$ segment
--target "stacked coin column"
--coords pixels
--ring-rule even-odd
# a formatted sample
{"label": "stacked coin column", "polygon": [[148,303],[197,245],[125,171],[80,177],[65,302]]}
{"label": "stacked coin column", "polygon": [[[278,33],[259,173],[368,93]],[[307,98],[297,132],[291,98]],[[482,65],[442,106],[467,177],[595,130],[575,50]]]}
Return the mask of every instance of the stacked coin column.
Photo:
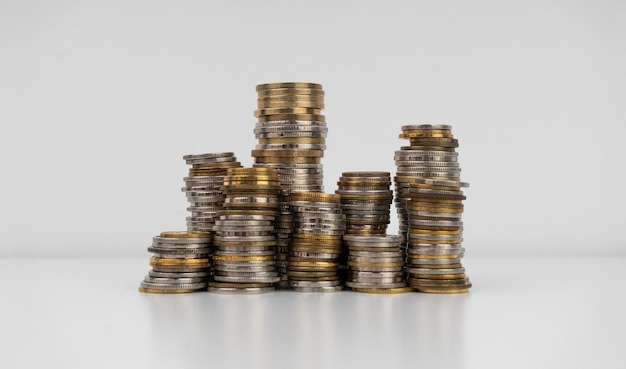
{"label": "stacked coin column", "polygon": [[321,85],[312,83],[302,83],[287,82],[257,85],[256,89],[258,94],[257,109],[254,114],[258,119],[254,131],[258,143],[252,153],[255,167],[275,168],[278,172],[281,186],[280,199],[281,204],[279,217],[275,227],[278,245],[277,254],[277,264],[282,280],[277,284],[277,288],[288,288],[287,275],[287,256],[292,226],[292,220],[287,199],[291,192],[323,192],[323,170],[321,162],[325,148],[325,140],[327,133],[327,127],[321,111],[324,107],[324,92]]}
{"label": "stacked coin column", "polygon": [[[455,149],[458,145],[458,141],[452,137],[443,137],[449,135],[445,131],[450,132],[451,126],[447,125],[425,125],[406,125],[401,127],[402,132],[398,138],[410,140],[410,146],[403,146],[400,150],[395,152],[396,174],[394,178],[395,192],[395,200],[399,221],[399,232],[405,253],[408,245],[408,212],[406,207],[408,199],[408,191],[412,177],[429,178],[433,177],[447,179],[459,180],[459,169],[449,165],[447,161],[440,161],[436,159],[443,156],[456,159]],[[435,160],[428,160],[433,155]]]}
{"label": "stacked coin column", "polygon": [[192,231],[211,232],[217,216],[217,212],[222,209],[224,198],[221,188],[223,184],[223,180],[228,168],[241,167],[241,163],[237,161],[233,152],[225,152],[223,153],[211,153],[196,155],[187,155],[183,157],[187,164],[192,166],[189,171],[189,176],[184,178],[186,186],[181,189],[186,195],[190,205],[187,209],[192,215],[186,219],[188,231]]}
{"label": "stacked coin column", "polygon": [[289,202],[293,217],[293,231],[289,254],[288,274],[290,287],[294,290],[304,292],[333,292],[342,290],[342,283],[338,274],[338,259],[343,250],[342,239],[345,229],[345,217],[342,213],[339,195],[321,193],[303,192],[301,193],[292,193],[289,198]]}
{"label": "stacked coin column", "polygon": [[214,226],[215,233],[214,242],[216,250],[213,259],[215,266],[215,281],[209,285],[209,291],[223,293],[256,293],[274,290],[273,284],[279,280],[275,259],[276,241],[274,230],[274,222],[278,214],[278,200],[279,182],[276,170],[269,168],[231,168],[224,179],[223,191],[225,195],[224,209],[218,212],[219,219]]}
{"label": "stacked coin column", "polygon": [[350,268],[350,275],[346,285],[357,292],[376,293],[394,293],[411,292],[412,288],[406,288],[406,284],[403,255],[400,249],[400,237],[393,235],[367,235],[345,234],[344,239],[348,247],[349,255],[348,264]]}
{"label": "stacked coin column", "polygon": [[456,150],[459,141],[453,137],[450,125],[425,125],[404,125],[399,138],[410,139],[410,145],[395,153],[397,171],[395,179],[400,191],[397,207],[404,206],[404,217],[401,221],[401,228],[406,227],[408,281],[411,286],[422,292],[432,292],[451,293],[467,291],[471,285],[466,277],[459,260],[463,252],[461,245],[462,237],[462,225],[460,218],[465,197],[459,189],[468,184],[460,181],[460,169]]}
{"label": "stacked coin column", "polygon": [[460,188],[466,186],[464,182],[416,178],[410,185],[409,193],[410,199],[408,203],[409,219],[409,252],[407,262],[407,269],[409,273],[409,284],[419,292],[442,293],[458,293],[465,292],[472,286],[460,262],[465,250],[461,247],[462,237],[462,224],[461,217],[463,209],[462,201],[466,199]]}
{"label": "stacked coin column", "polygon": [[[357,172],[344,172],[337,183],[339,189],[334,192],[341,196],[342,210],[346,217],[346,234],[379,235],[384,235],[390,220],[390,208],[393,198],[393,193],[390,189],[391,181],[389,172],[361,171]],[[349,272],[347,248],[344,248],[344,253],[340,259],[339,271],[343,281],[347,281]]]}
{"label": "stacked coin column", "polygon": [[163,232],[158,236],[154,237],[152,245],[147,250],[155,255],[150,260],[151,269],[139,286],[139,292],[158,293],[183,293],[194,292],[206,289],[209,277],[211,246],[211,234],[202,232],[182,232]]}

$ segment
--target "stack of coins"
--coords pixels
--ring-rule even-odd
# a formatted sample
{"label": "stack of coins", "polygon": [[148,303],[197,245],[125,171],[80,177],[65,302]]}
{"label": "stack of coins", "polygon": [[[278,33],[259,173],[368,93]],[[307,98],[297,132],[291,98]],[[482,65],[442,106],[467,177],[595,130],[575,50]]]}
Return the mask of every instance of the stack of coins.
{"label": "stack of coins", "polygon": [[273,168],[277,170],[281,185],[280,200],[281,204],[280,213],[276,226],[276,233],[278,245],[277,254],[277,264],[282,280],[277,284],[277,288],[287,288],[287,253],[292,225],[287,199],[291,192],[323,192],[323,168],[321,162],[324,153],[327,128],[324,116],[320,114],[324,106],[324,92],[321,85],[313,83],[302,83],[286,82],[257,85],[256,89],[258,93],[258,109],[253,113],[259,119],[254,129],[255,136],[259,141],[252,153],[255,167]]}
{"label": "stack of coins", "polygon": [[222,189],[225,195],[224,209],[218,212],[219,219],[215,223],[215,231],[214,242],[216,249],[213,259],[215,267],[215,282],[210,282],[209,291],[221,293],[259,293],[274,290],[274,283],[279,280],[275,261],[276,241],[274,223],[278,213],[279,204],[278,200],[279,182],[276,170],[269,168],[230,168],[225,177]]}
{"label": "stack of coins", "polygon": [[400,150],[395,152],[396,172],[394,179],[395,199],[399,222],[399,234],[401,238],[401,246],[406,255],[408,243],[408,213],[406,205],[408,200],[407,194],[412,177],[452,179],[459,180],[460,170],[456,161],[450,161],[436,160],[442,157],[440,153],[451,159],[457,159],[455,149],[458,145],[458,140],[453,138],[451,134],[451,125],[434,125],[424,124],[422,125],[407,125],[401,127],[402,132],[398,137],[410,140],[410,146],[403,146]]}
{"label": "stack of coins", "polygon": [[404,273],[404,262],[403,255],[400,249],[400,237],[393,235],[365,235],[347,234],[343,236],[349,250],[348,263],[350,270],[349,280],[345,284],[357,292],[380,293],[400,293],[413,291],[412,287],[407,289]]}
{"label": "stack of coins", "polygon": [[214,223],[217,217],[217,212],[222,209],[224,198],[221,189],[224,176],[229,168],[237,167],[241,167],[241,163],[237,161],[233,152],[223,152],[221,153],[210,153],[195,155],[185,155],[183,158],[187,164],[192,166],[189,171],[189,176],[184,178],[185,186],[181,190],[185,192],[190,205],[187,209],[192,215],[186,218],[188,231],[211,232]]}
{"label": "stack of coins", "polygon": [[211,234],[203,232],[177,232],[164,232],[153,238],[152,246],[148,247],[148,251],[154,254],[149,261],[152,268],[141,283],[139,288],[139,292],[158,293],[184,293],[200,291],[206,289],[209,276],[211,249]]}
{"label": "stack of coins", "polygon": [[345,215],[342,214],[340,196],[333,194],[304,192],[290,194],[289,203],[293,217],[293,230],[289,253],[288,277],[290,286],[294,291],[309,292],[330,292],[339,291],[343,288],[341,280],[338,274],[338,259],[343,250],[342,239],[345,229]]}
{"label": "stack of coins", "polygon": [[471,286],[460,263],[463,252],[461,245],[462,237],[462,224],[460,217],[463,208],[462,201],[466,198],[459,189],[468,185],[460,180],[460,169],[456,149],[459,141],[453,137],[450,125],[427,125],[403,125],[400,138],[409,139],[411,145],[395,152],[397,171],[395,179],[397,194],[397,201],[400,217],[400,232],[405,235],[406,245],[408,279],[409,285],[422,292],[455,293],[467,291]]}
{"label": "stack of coins", "polygon": [[393,198],[393,192],[390,190],[391,180],[389,172],[382,172],[364,171],[362,172],[343,172],[338,182],[338,190],[334,191],[341,196],[342,209],[346,217],[346,234],[362,234],[366,235],[377,234],[385,234],[390,220],[390,208]]}
{"label": "stack of coins", "polygon": [[471,285],[461,264],[464,251],[461,245],[462,239],[462,223],[461,219],[465,197],[459,188],[467,186],[467,183],[456,181],[415,178],[410,185],[408,206],[409,216],[409,246],[407,263],[410,285],[420,292],[443,293],[456,293],[467,292]]}

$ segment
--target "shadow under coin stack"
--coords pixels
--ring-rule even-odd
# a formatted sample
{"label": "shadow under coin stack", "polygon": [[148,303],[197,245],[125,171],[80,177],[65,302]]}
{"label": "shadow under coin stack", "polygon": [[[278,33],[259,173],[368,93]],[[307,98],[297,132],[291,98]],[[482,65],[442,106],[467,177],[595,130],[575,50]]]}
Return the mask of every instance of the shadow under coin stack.
{"label": "shadow under coin stack", "polygon": [[288,288],[287,266],[288,248],[292,226],[292,220],[287,199],[291,192],[323,192],[323,170],[321,162],[324,153],[327,130],[325,118],[320,112],[324,107],[324,92],[321,85],[313,83],[283,82],[257,85],[256,89],[258,94],[257,109],[254,114],[258,119],[254,132],[258,142],[252,153],[255,167],[273,168],[277,170],[281,188],[279,199],[281,204],[279,217],[276,222],[277,250],[277,264],[282,280],[275,286],[279,288]]}
{"label": "shadow under coin stack", "polygon": [[460,181],[460,169],[456,149],[459,141],[453,137],[450,125],[410,125],[402,127],[400,138],[410,139],[411,145],[395,153],[397,169],[396,183],[401,183],[401,198],[406,210],[406,217],[402,220],[407,229],[407,258],[408,284],[419,292],[444,293],[456,293],[467,292],[471,285],[460,262],[464,250],[461,245],[462,239],[462,226],[461,215],[463,208],[462,202],[465,198],[460,188],[469,185]]}
{"label": "shadow under coin stack", "polygon": [[215,270],[214,282],[209,283],[209,291],[221,293],[243,294],[268,292],[274,290],[274,285],[280,278],[276,269],[275,253],[276,249],[276,237],[274,231],[274,225],[278,212],[279,204],[278,200],[279,182],[276,170],[269,168],[230,168],[224,178],[223,191],[225,195],[224,209],[218,212],[219,220],[216,221],[214,228],[215,234],[214,239],[215,251],[213,259]]}
{"label": "shadow under coin stack", "polygon": [[338,259],[343,251],[342,239],[345,229],[345,215],[342,214],[340,196],[335,194],[303,192],[301,193],[292,193],[289,198],[289,203],[293,217],[293,230],[289,253],[288,273],[290,286],[293,290],[303,292],[335,292],[343,289],[342,283],[338,273]]}
{"label": "shadow under coin stack", "polygon": [[152,246],[147,250],[155,255],[150,260],[151,269],[139,286],[139,292],[156,293],[185,293],[206,290],[209,277],[211,246],[211,233],[193,232],[179,231],[181,232],[164,232],[153,238]]}
{"label": "shadow under coin stack", "polygon": [[192,166],[189,171],[189,176],[184,178],[186,186],[181,189],[186,195],[190,205],[187,209],[192,215],[186,218],[188,231],[192,231],[211,232],[214,223],[217,218],[217,211],[221,210],[224,198],[221,188],[223,184],[223,180],[228,168],[237,167],[241,167],[241,163],[237,161],[233,152],[226,152],[222,153],[211,153],[196,155],[185,155],[183,158],[187,164]]}
{"label": "shadow under coin stack", "polygon": [[356,292],[389,294],[396,293],[412,292],[413,288],[407,288],[404,270],[404,262],[403,255],[400,249],[400,237],[393,235],[367,235],[345,234],[344,239],[348,247],[349,255],[348,263],[350,270],[349,280],[345,284]]}

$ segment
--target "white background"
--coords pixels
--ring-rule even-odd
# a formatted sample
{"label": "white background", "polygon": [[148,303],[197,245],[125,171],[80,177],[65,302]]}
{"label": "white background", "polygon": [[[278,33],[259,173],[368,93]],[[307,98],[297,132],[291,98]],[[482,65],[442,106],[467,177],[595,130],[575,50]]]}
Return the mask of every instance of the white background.
{"label": "white background", "polygon": [[[187,203],[180,190],[187,168],[181,156],[192,153],[234,151],[246,167],[252,165],[256,100],[255,84],[279,81],[308,81],[324,84],[329,132],[324,163],[326,192],[333,192],[342,171],[365,170],[394,171],[393,153],[408,142],[398,138],[402,124],[448,123],[459,140],[462,179],[472,184],[466,192],[465,235],[466,255],[626,255],[624,178],[626,103],[626,7],[621,1],[306,1],[0,1],[0,256],[146,256],[151,237],[165,230],[184,229]],[[395,218],[388,233],[398,232]]]}

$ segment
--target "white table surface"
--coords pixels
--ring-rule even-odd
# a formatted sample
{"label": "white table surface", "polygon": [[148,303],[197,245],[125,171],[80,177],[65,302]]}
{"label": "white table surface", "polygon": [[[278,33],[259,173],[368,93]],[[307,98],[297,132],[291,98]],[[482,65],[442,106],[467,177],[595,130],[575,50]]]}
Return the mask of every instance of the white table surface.
{"label": "white table surface", "polygon": [[0,278],[3,293],[0,307],[0,368],[215,368],[221,366],[225,368],[336,368],[340,366],[362,368],[625,368],[626,335],[625,258],[591,258],[467,257],[462,261],[474,286],[467,295],[434,295],[417,293],[398,295],[373,295],[348,292],[321,294],[280,291],[262,295],[238,296],[198,293],[182,295],[155,295],[138,293],[137,288],[149,268],[147,255],[141,259],[0,259]]}

